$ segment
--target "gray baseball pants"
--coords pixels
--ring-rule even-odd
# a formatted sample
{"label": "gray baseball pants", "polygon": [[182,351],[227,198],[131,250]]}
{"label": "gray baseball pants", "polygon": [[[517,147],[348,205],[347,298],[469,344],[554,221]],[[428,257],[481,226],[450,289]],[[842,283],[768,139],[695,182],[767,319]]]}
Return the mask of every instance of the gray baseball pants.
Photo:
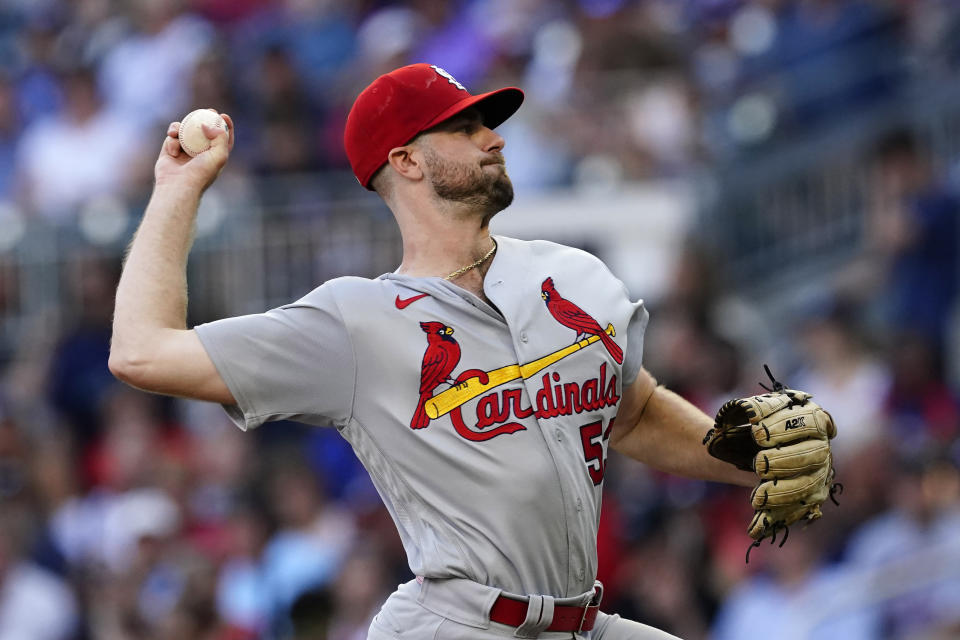
{"label": "gray baseball pants", "polygon": [[[536,625],[518,628],[489,621],[489,610],[500,591],[466,580],[425,580],[423,585],[414,580],[402,585],[389,598],[370,626],[368,640],[494,640],[519,637],[536,638],[543,640],[678,640],[676,637],[654,628],[613,615],[599,613],[593,631],[581,633],[537,631]],[[592,594],[588,593],[577,598],[558,600],[556,604],[575,605],[588,602]]]}

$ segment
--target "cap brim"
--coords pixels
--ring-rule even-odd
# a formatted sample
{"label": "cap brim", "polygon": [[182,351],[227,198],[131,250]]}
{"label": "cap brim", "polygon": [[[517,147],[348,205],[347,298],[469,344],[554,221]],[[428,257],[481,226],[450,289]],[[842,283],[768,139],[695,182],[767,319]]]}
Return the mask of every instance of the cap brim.
{"label": "cap brim", "polygon": [[495,91],[467,97],[463,100],[452,105],[432,119],[421,131],[425,131],[469,108],[476,107],[480,113],[483,120],[483,124],[491,129],[495,128],[504,122],[518,110],[524,99],[523,91],[516,87],[507,87]]}

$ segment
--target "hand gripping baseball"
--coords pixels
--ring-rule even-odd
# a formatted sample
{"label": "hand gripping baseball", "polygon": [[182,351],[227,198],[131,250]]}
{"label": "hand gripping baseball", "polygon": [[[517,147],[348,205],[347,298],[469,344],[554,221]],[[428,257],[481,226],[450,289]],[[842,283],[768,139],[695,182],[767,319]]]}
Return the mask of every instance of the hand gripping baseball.
{"label": "hand gripping baseball", "polygon": [[202,192],[215,180],[225,165],[234,144],[234,123],[228,114],[220,114],[228,126],[226,131],[203,124],[202,132],[210,141],[210,147],[192,158],[182,147],[179,140],[180,122],[172,122],[167,129],[167,135],[155,166],[155,178],[157,185],[174,184],[187,188],[194,188]]}
{"label": "hand gripping baseball", "polygon": [[836,503],[834,495],[842,490],[842,485],[833,483],[834,475],[829,441],[836,436],[836,427],[830,415],[812,400],[807,392],[788,389],[776,381],[765,366],[774,386],[766,394],[728,401],[718,412],[715,425],[703,438],[710,454],[745,470],[755,471],[761,480],[751,493],[751,502],[755,512],[747,532],[754,541],[747,553],[764,539],[770,536],[773,543],[779,530],[785,531],[780,545],[785,542],[790,525],[802,520],[808,522],[822,517],[820,506],[829,498]]}

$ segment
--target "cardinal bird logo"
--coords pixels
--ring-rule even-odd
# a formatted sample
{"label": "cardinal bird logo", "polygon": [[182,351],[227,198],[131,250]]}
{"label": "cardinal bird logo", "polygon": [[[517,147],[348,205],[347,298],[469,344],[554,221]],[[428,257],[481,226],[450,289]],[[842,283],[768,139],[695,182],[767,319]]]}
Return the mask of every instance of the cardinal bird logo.
{"label": "cardinal bird logo", "polygon": [[424,354],[421,368],[420,397],[419,402],[410,424],[411,429],[422,429],[429,425],[430,419],[425,410],[426,402],[431,399],[434,391],[440,384],[445,383],[453,385],[455,381],[450,376],[462,356],[459,344],[452,336],[454,332],[453,328],[436,321],[420,323],[421,328],[427,335],[427,348]]}
{"label": "cardinal bird logo", "polygon": [[598,336],[612,358],[620,365],[623,361],[623,351],[604,330],[596,320],[572,302],[562,297],[555,287],[551,277],[547,277],[542,283],[541,296],[545,302],[549,312],[559,323],[577,332],[577,341],[590,336]]}

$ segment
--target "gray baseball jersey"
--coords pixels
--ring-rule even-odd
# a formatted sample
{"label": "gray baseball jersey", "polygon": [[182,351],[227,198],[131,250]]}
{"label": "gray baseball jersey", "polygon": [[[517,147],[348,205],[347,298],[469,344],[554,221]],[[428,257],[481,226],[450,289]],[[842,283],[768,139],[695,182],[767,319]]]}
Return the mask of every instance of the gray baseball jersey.
{"label": "gray baseball jersey", "polygon": [[243,430],[270,420],[292,419],[318,425],[333,424],[349,442],[371,476],[397,526],[413,573],[434,578],[464,578],[512,592],[570,597],[591,589],[596,571],[596,537],[609,436],[623,390],[638,375],[647,313],[641,302],[631,302],[624,286],[600,261],[585,252],[544,241],[528,242],[497,236],[498,248],[485,278],[484,291],[496,309],[473,294],[442,279],[386,274],[374,280],[351,277],[330,280],[295,303],[261,314],[227,319],[195,327],[196,331],[238,404],[225,409]]}

